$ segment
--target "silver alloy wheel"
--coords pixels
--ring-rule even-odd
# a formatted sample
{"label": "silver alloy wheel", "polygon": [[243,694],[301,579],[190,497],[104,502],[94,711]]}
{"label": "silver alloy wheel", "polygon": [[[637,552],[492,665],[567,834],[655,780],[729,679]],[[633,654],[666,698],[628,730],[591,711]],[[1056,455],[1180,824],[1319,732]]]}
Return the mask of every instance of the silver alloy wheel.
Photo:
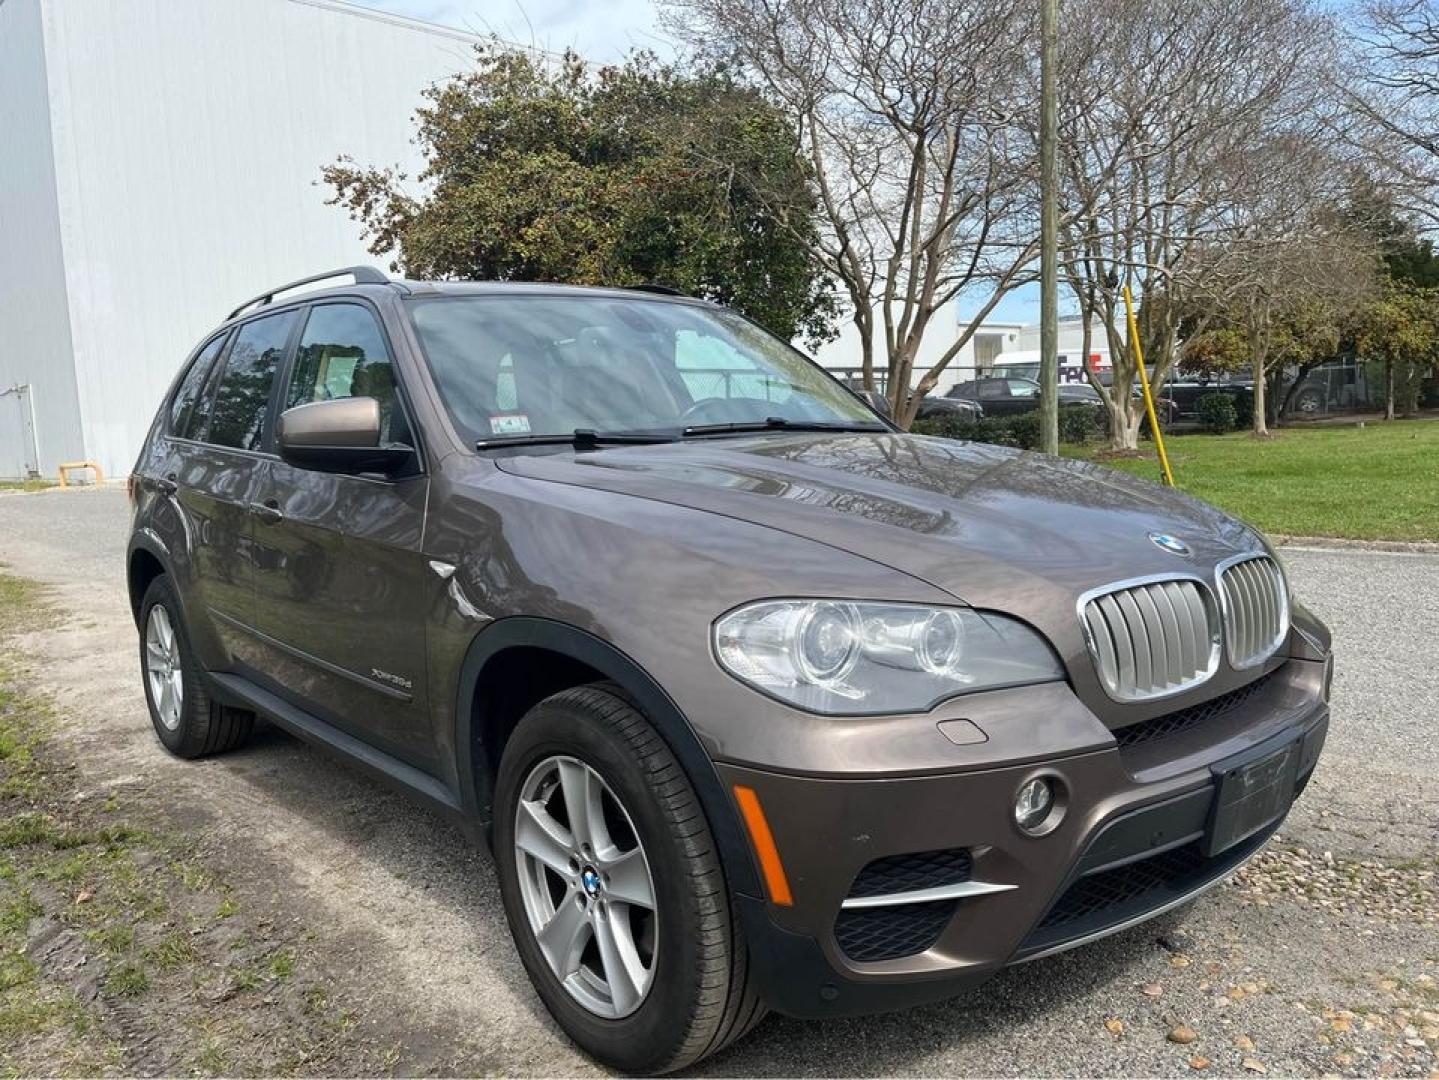
{"label": "silver alloy wheel", "polygon": [[552,756],[535,765],[521,786],[515,818],[514,843],[520,889],[528,921],[542,955],[570,995],[592,1013],[610,1019],[626,1017],[641,1005],[653,981],[657,940],[657,914],[654,884],[645,854],[627,810],[597,772],[574,757]]}
{"label": "silver alloy wheel", "polygon": [[150,610],[147,620],[145,665],[153,706],[160,721],[167,730],[175,730],[179,727],[183,698],[182,665],[179,641],[164,605],[155,604]]}

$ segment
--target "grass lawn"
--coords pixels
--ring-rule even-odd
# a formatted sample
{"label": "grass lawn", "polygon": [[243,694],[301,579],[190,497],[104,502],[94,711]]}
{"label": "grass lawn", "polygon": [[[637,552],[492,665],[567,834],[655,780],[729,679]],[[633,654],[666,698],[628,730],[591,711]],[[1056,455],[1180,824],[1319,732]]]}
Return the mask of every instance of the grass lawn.
{"label": "grass lawn", "polygon": [[[1371,422],[1365,427],[1287,428],[1268,441],[1253,440],[1248,434],[1175,436],[1165,441],[1177,486],[1222,508],[1266,531],[1304,536],[1402,540],[1439,540],[1439,420]],[[1149,479],[1158,479],[1159,469],[1151,446],[1145,443],[1147,458],[1104,462]],[[1066,455],[1090,458],[1101,452],[1092,445],[1080,448],[1065,447]]]}
{"label": "grass lawn", "polygon": [[0,480],[0,491],[23,491],[27,492],[43,490],[59,485],[57,481],[41,478],[36,479],[16,480]]}

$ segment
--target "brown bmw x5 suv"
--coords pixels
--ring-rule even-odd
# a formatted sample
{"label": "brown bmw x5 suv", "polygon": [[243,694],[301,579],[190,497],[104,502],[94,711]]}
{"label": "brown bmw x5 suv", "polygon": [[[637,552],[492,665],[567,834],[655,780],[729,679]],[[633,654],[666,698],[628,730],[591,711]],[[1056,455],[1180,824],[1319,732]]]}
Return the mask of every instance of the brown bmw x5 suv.
{"label": "brown bmw x5 suv", "polygon": [[257,297],[197,346],[160,409],[135,470],[128,575],[146,694],[159,740],[185,758],[233,748],[261,717],[356,762],[489,838],[516,947],[540,997],[567,1033],[594,1058],[627,1071],[671,1070],[716,1051],[771,1010],[814,1018],[890,1009],[971,989],[1000,969],[1094,940],[1184,903],[1222,879],[1264,845],[1310,777],[1325,739],[1331,636],[1292,596],[1281,565],[1257,531],[1202,502],[1104,468],[991,446],[904,435],[794,349],[722,307],[653,290],[395,281],[360,267],[348,285]]}

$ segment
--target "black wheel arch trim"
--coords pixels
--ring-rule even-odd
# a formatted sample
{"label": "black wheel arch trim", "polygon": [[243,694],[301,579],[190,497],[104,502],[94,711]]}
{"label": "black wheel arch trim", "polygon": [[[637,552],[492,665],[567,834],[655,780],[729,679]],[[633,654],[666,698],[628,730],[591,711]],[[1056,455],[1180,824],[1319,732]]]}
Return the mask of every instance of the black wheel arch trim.
{"label": "black wheel arch trim", "polygon": [[641,665],[611,643],[575,625],[532,616],[508,616],[482,629],[471,642],[461,669],[455,700],[455,742],[461,803],[487,830],[492,820],[489,779],[498,763],[490,760],[475,728],[474,694],[487,663],[502,650],[515,647],[543,648],[587,665],[621,687],[661,735],[692,783],[718,846],[731,893],[761,895],[758,874],[735,811],[711,759],[686,717],[670,696]]}
{"label": "black wheel arch trim", "polygon": [[[160,564],[162,573],[173,577],[170,554],[160,537],[146,526],[133,533],[127,546],[125,567],[126,571],[127,599],[131,583],[130,570],[136,553],[142,551],[154,558]],[[138,626],[142,596],[133,598],[132,610]],[[183,616],[183,599],[181,599],[182,609]]]}

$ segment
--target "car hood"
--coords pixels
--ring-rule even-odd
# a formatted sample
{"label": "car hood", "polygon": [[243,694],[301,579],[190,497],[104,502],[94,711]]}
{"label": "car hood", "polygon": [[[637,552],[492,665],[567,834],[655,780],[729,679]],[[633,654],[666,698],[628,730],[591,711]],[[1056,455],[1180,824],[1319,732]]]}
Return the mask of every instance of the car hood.
{"label": "car hood", "polygon": [[[781,434],[502,458],[496,464],[513,474],[647,498],[759,524],[814,540],[911,574],[973,606],[1008,611],[1056,633],[1075,629],[1075,602],[1083,592],[1116,581],[1159,573],[1197,573],[1212,581],[1214,564],[1235,554],[1262,549],[1262,539],[1249,527],[1199,500],[1102,466],[982,444],[906,435],[904,434]],[[1175,536],[1190,548],[1187,556],[1176,555],[1154,543],[1151,533]]]}

